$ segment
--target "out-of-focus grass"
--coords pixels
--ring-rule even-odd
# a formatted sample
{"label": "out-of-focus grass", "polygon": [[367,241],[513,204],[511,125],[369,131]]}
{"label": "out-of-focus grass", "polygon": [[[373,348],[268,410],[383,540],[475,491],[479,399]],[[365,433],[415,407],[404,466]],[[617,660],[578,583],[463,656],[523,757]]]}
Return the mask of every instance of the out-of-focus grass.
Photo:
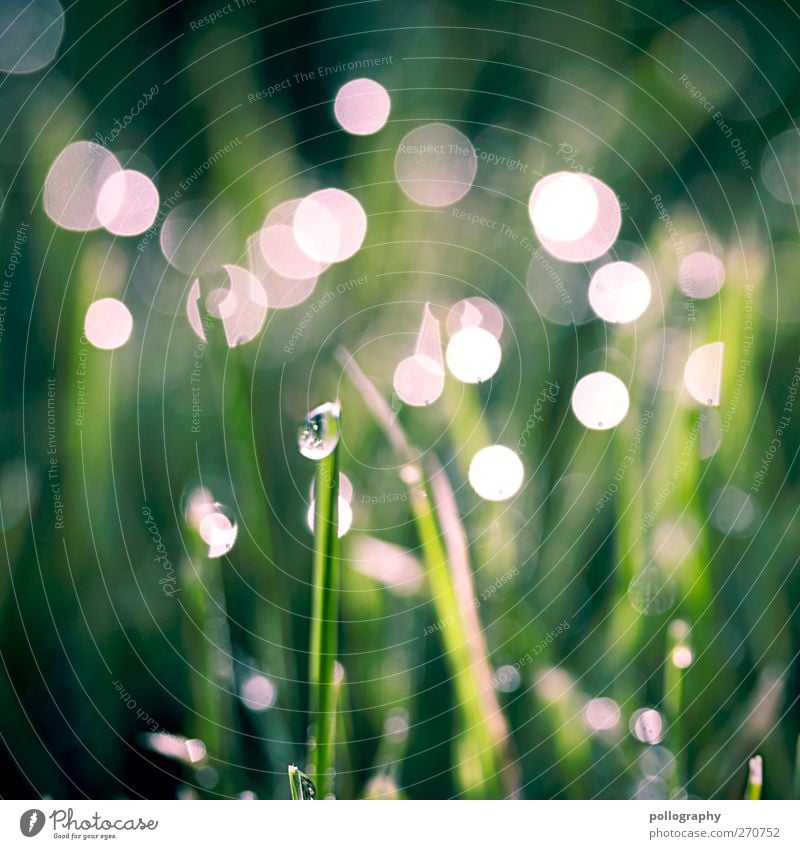
{"label": "out-of-focus grass", "polygon": [[[437,448],[464,524],[477,597],[514,565],[520,574],[483,599],[479,616],[492,668],[517,667],[519,687],[495,694],[509,723],[525,796],[631,796],[641,778],[644,747],[626,727],[637,708],[662,708],[668,721],[663,744],[678,764],[672,782],[693,795],[741,798],[747,761],[758,750],[767,763],[764,797],[787,796],[796,778],[798,602],[797,429],[788,427],[760,490],[750,489],[783,408],[797,359],[798,327],[791,315],[776,324],[764,308],[779,287],[770,258],[772,243],[797,239],[793,210],[775,204],[739,165],[714,120],[674,83],[688,59],[651,20],[633,23],[611,4],[574,4],[592,27],[524,7],[497,7],[493,34],[476,25],[483,5],[335,9],[264,31],[260,10],[246,10],[159,53],[132,78],[124,50],[92,67],[113,28],[78,3],[59,65],[34,95],[37,78],[2,79],[8,126],[0,145],[7,191],[0,226],[6,254],[21,220],[32,230],[14,281],[0,364],[5,394],[0,421],[7,436],[0,462],[25,461],[25,486],[1,490],[4,568],[0,570],[0,708],[3,716],[2,795],[174,795],[183,777],[135,742],[146,726],[115,692],[116,678],[163,730],[203,735],[213,758],[224,748],[241,759],[230,789],[287,798],[286,763],[303,761],[308,703],[310,537],[305,526],[304,467],[294,448],[294,426],[313,396],[339,384],[335,345],[349,346],[386,400],[399,347],[412,340],[422,302],[441,313],[458,298],[480,293],[496,301],[507,317],[503,367],[490,386],[461,388],[452,383],[434,408],[396,411],[413,444]],[[319,184],[341,185],[357,195],[369,213],[369,238],[360,254],[321,278],[318,295],[353,276],[368,279],[319,311],[291,357],[282,350],[306,307],[271,314],[262,340],[230,352],[210,343],[203,357],[201,430],[192,434],[190,382],[197,343],[182,314],[187,279],[160,263],[157,240],[141,255],[132,241],[57,231],[44,217],[38,197],[49,164],[69,140],[105,131],[155,81],[162,90],[117,145],[148,156],[164,200],[206,158],[237,135],[244,141],[181,198],[212,203],[233,215],[237,253],[274,204]],[[415,209],[393,182],[393,153],[405,132],[428,119],[452,121],[482,149],[516,157],[526,168],[512,173],[480,161],[476,186],[458,205],[530,238],[526,199],[539,174],[570,166],[557,151],[563,141],[578,149],[576,164],[607,180],[627,204],[622,234],[657,267],[655,307],[632,335],[593,323],[562,327],[539,317],[525,282],[531,253],[503,232],[458,221],[451,211]],[[467,727],[482,729],[464,657],[453,667],[439,640],[464,655],[464,633],[424,634],[443,614],[417,597],[400,595],[344,565],[339,655],[347,674],[350,788],[363,796],[379,765],[410,798],[461,793],[465,762],[451,743]],[[184,638],[181,605],[163,593],[141,507],[150,506],[174,565],[187,561],[180,499],[200,475],[241,521],[237,547],[219,564],[234,654],[235,690],[253,669],[268,675],[276,690],[275,705],[259,713],[232,699],[231,739],[221,740],[213,705],[197,692],[192,653],[206,654],[200,628]],[[667,326],[680,332],[682,356],[707,341],[725,342],[720,448],[706,459],[695,451],[702,411],[645,379],[644,340]],[[395,57],[377,76],[393,92],[393,118],[379,136],[355,140],[334,130],[330,102],[341,75],[251,102],[246,95],[299,70],[361,56],[366,50]],[[395,452],[368,415],[348,417],[345,456],[355,484],[355,528],[421,554],[409,500],[371,505],[358,496],[397,492]],[[545,378],[562,386],[522,452],[528,485],[507,507],[480,504],[465,482],[471,453],[491,441],[516,446]],[[631,390],[631,411],[614,434],[587,433],[570,416],[569,394],[592,352],[608,347]],[[675,286],[677,255],[651,198],[660,193],[685,244],[705,227],[724,247],[726,286],[688,321]],[[95,294],[122,296],[135,315],[135,340],[110,356],[81,343],[82,315]],[[56,377],[57,461],[68,514],[63,532],[54,529],[46,437],[46,380]],[[786,106],[737,127],[754,162],[800,103],[776,76]],[[747,536],[723,532],[716,520],[720,493],[732,485],[751,495],[758,515]],[[187,28],[187,10],[152,21],[129,45],[145,55]],[[669,665],[669,622],[689,621],[694,662],[679,676]],[[622,716],[616,729],[592,734],[583,716],[588,700],[615,698]],[[628,591],[636,576],[653,567],[662,580],[647,585],[665,609],[645,615],[631,605]],[[384,754],[385,723],[397,708],[409,716],[408,741]],[[488,795],[500,760],[483,735],[476,756]],[[76,427],[77,366],[86,347],[87,420]],[[626,457],[632,457],[614,497],[598,511],[598,503]],[[427,551],[439,565],[448,557],[432,524]],[[738,93],[724,88],[714,98],[723,111],[736,106]],[[186,610],[197,587],[185,572],[181,589]],[[631,447],[645,410],[653,410],[638,447]],[[651,527],[643,524],[678,470]],[[796,21],[781,14],[779,29],[798,36]],[[288,3],[277,3],[270,14],[295,13]],[[433,595],[454,605],[450,586]],[[425,524],[431,508],[413,504]],[[345,400],[362,409],[345,383]],[[563,620],[571,627],[547,641]]]}

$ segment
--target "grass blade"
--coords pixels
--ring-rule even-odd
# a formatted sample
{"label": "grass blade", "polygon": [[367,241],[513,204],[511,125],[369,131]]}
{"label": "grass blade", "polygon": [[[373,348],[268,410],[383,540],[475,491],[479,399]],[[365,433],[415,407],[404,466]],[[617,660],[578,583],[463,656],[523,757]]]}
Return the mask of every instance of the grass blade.
{"label": "grass blade", "polygon": [[461,720],[459,763],[459,778],[467,796],[480,798],[518,795],[515,772],[509,758],[503,764],[508,738],[506,722],[495,696],[487,651],[474,604],[474,591],[465,534],[459,518],[450,484],[435,458],[431,458],[428,480],[416,459],[418,453],[410,444],[385,401],[345,349],[340,348],[336,356],[388,438],[407,463],[401,476],[408,489],[411,510],[420,542],[424,564],[437,618],[448,625],[440,631],[454,683]]}
{"label": "grass blade", "polygon": [[311,779],[294,764],[288,766],[288,773],[292,798],[294,800],[316,800],[316,789]]}
{"label": "grass blade", "polygon": [[[316,445],[310,453],[302,452],[316,459],[314,526],[314,543],[309,671],[311,725],[308,753],[308,772],[315,778],[320,797],[324,799],[334,796],[336,708],[337,685],[335,680],[338,645],[340,569],[338,545],[338,498],[339,480],[338,457],[338,430],[339,410],[338,403],[321,407],[309,414],[304,432]],[[333,447],[323,456],[325,434],[315,429],[333,424],[335,436]],[[331,416],[335,421],[309,426],[320,415]]]}
{"label": "grass blade", "polygon": [[748,779],[745,792],[745,800],[760,800],[763,783],[763,761],[761,755],[757,755],[750,759],[748,766]]}

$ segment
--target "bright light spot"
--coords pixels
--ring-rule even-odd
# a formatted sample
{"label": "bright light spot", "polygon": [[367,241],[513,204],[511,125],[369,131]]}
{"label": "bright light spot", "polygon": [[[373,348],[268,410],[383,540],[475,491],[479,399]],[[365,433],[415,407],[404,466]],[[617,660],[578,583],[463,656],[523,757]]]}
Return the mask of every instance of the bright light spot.
{"label": "bright light spot", "polygon": [[295,240],[305,254],[314,261],[324,263],[341,262],[353,256],[363,244],[367,228],[367,219],[363,207],[353,196],[344,191],[336,189],[324,189],[312,193],[301,201],[296,210],[293,221],[293,231]]}
{"label": "bright light spot", "polygon": [[318,279],[317,275],[298,280],[283,276],[273,269],[264,257],[261,244],[261,231],[249,237],[246,249],[248,270],[256,276],[265,291],[269,307],[276,309],[287,309],[298,305],[308,299],[314,291]]}
{"label": "bright light spot", "polygon": [[644,708],[636,711],[633,715],[630,722],[630,728],[631,732],[635,738],[642,742],[654,745],[660,743],[663,737],[664,731],[664,722],[661,714],[656,710]]}
{"label": "bright light spot", "polygon": [[440,322],[434,317],[429,304],[425,304],[420,329],[417,335],[414,355],[406,358],[399,363],[395,370],[393,378],[393,387],[399,399],[412,406],[425,406],[434,402],[439,398],[444,388],[445,379],[441,340]]}
{"label": "bright light spot", "polygon": [[242,683],[240,694],[244,705],[253,712],[262,712],[267,710],[275,704],[277,694],[274,686],[269,678],[261,674],[252,674]]}
{"label": "bright light spot", "polygon": [[[338,500],[338,535],[341,539],[352,527],[353,515],[351,504],[353,496],[353,489],[352,482],[345,474],[340,472],[339,477]],[[307,516],[307,524],[313,534],[315,527],[316,507],[315,503],[314,480],[312,480],[310,491],[310,504]]]}
{"label": "bright light spot", "polygon": [[618,236],[622,219],[620,203],[613,191],[604,183],[591,175],[557,172],[542,179],[534,187],[529,202],[529,212],[537,237],[547,252],[558,259],[568,262],[585,262],[596,259],[609,250]]}
{"label": "bright light spot", "polygon": [[719,291],[725,280],[725,267],[721,260],[711,253],[704,251],[696,251],[683,258],[680,263],[678,281],[680,289],[687,295],[693,298],[702,299],[711,297]]}
{"label": "bright light spot", "polygon": [[584,719],[588,727],[595,731],[608,731],[613,729],[618,726],[621,718],[621,712],[619,706],[612,698],[600,697],[592,699],[585,705],[584,712]]}
{"label": "bright light spot", "polygon": [[366,535],[358,535],[352,543],[348,554],[347,563],[359,572],[374,580],[379,582],[397,594],[404,596],[413,595],[422,589],[425,577],[421,563],[406,549],[394,544]]}
{"label": "bright light spot", "polygon": [[152,180],[140,172],[132,170],[122,170],[114,173],[104,183],[97,199],[97,218],[108,231],[118,236],[131,236],[141,234],[150,228],[155,220],[159,205],[159,194]]}
{"label": "bright light spot", "polygon": [[443,369],[437,362],[424,355],[416,354],[402,360],[396,367],[393,377],[393,387],[397,396],[402,402],[411,406],[426,406],[435,402],[441,395],[444,389],[445,381],[445,374]]}
{"label": "bright light spot", "polygon": [[391,741],[395,743],[400,743],[405,741],[408,736],[410,725],[408,712],[399,707],[391,710],[384,724],[384,732]]}
{"label": "bright light spot", "polygon": [[192,489],[187,496],[184,508],[184,513],[187,520],[191,526],[197,529],[203,517],[214,510],[215,503],[214,498],[210,490],[205,487],[200,486]]}
{"label": "bright light spot", "polygon": [[517,493],[522,485],[524,476],[524,467],[518,455],[510,449],[501,445],[494,445],[479,450],[473,457],[469,467],[469,482],[479,496],[490,501],[501,501],[509,499]]}
{"label": "bright light spot", "polygon": [[150,749],[166,757],[172,758],[190,764],[196,764],[204,760],[207,754],[205,745],[200,739],[188,739],[182,736],[161,732],[143,734],[143,739],[146,746]]}
{"label": "bright light spot", "polygon": [[404,137],[398,148],[395,160],[395,175],[402,191],[413,201],[423,206],[438,207],[448,206],[464,197],[473,184],[477,169],[477,157],[473,145],[465,135],[447,124],[437,122],[414,129]]}
{"label": "bright light spot", "polygon": [[752,495],[735,486],[728,486],[715,493],[716,501],[711,514],[711,520],[714,526],[721,532],[727,535],[738,536],[745,536],[752,532],[753,526],[760,517],[760,511],[758,503]]}
{"label": "bright light spot", "polygon": [[503,665],[497,669],[494,678],[495,688],[499,691],[505,693],[510,693],[515,691],[520,687],[521,681],[521,676],[519,671],[515,666],[509,665]]}
{"label": "bright light spot", "polygon": [[559,241],[574,241],[587,234],[596,223],[599,210],[598,197],[588,179],[580,174],[562,171],[544,177],[535,185],[529,200],[529,214],[536,233],[541,238]]}
{"label": "bright light spot", "polygon": [[55,57],[62,39],[64,26],[63,6],[56,0],[4,0],[0,6],[0,72],[22,74],[38,71],[51,62]]}
{"label": "bright light spot", "polygon": [[84,332],[88,341],[97,348],[107,350],[117,349],[126,343],[131,334],[133,326],[133,318],[127,307],[119,300],[112,298],[105,298],[93,302],[87,310],[84,323]]}
{"label": "bright light spot", "polygon": [[481,327],[491,333],[498,341],[503,333],[504,321],[503,314],[499,307],[491,301],[482,297],[476,296],[461,300],[454,304],[448,313],[446,323],[448,334],[452,336],[460,330],[469,327]]}
{"label": "bright light spot", "polygon": [[497,372],[501,362],[502,354],[499,342],[489,331],[481,327],[466,327],[453,335],[447,345],[446,354],[447,367],[456,379],[466,383],[479,383],[489,379]]}
{"label": "bright light spot", "polygon": [[229,278],[230,287],[222,301],[217,303],[217,314],[222,320],[227,343],[231,348],[250,341],[259,334],[266,320],[267,312],[267,297],[258,279],[248,270],[236,265],[224,265],[223,267]]}
{"label": "bright light spot", "polygon": [[698,533],[698,529],[692,517],[685,516],[680,519],[666,520],[658,524],[653,532],[652,546],[653,550],[653,558],[663,565],[674,567],[683,562],[693,551]]}
{"label": "bright light spot", "polygon": [[400,470],[399,474],[402,481],[408,486],[413,486],[419,484],[422,479],[421,471],[418,465],[413,463],[403,466]]}
{"label": "bright light spot", "polygon": [[692,650],[687,646],[681,645],[674,648],[671,655],[671,660],[674,666],[680,669],[685,669],[689,667],[693,661],[694,658]]}
{"label": "bright light spot", "polygon": [[[350,530],[353,520],[353,513],[352,508],[349,502],[339,494],[338,501],[338,530],[337,535],[340,539]],[[310,503],[306,518],[309,530],[313,533],[315,529],[315,524],[316,504],[314,499]]]}
{"label": "bright light spot", "polygon": [[625,418],[629,408],[629,395],[625,384],[617,377],[605,371],[599,371],[587,375],[580,379],[573,390],[571,401],[573,411],[578,420],[587,428],[597,430],[605,430],[615,427]]}
{"label": "bright light spot", "polygon": [[259,232],[261,254],[273,270],[284,277],[294,280],[303,280],[318,276],[327,266],[323,263],[311,258],[298,244],[295,238],[293,227],[286,224],[267,226]]}
{"label": "bright light spot", "polygon": [[227,510],[217,503],[200,519],[198,530],[200,537],[208,545],[208,556],[212,558],[220,557],[230,551],[234,544],[238,533],[238,526]]}
{"label": "bright light spot", "polygon": [[699,403],[710,406],[718,406],[720,402],[723,362],[724,342],[714,342],[702,346],[694,350],[689,356],[684,371],[684,384],[690,395]]}
{"label": "bright light spot", "polygon": [[609,263],[597,270],[591,279],[588,296],[592,309],[603,320],[612,323],[627,323],[635,321],[646,311],[651,299],[651,284],[645,272],[632,263],[622,261]]}
{"label": "bright light spot", "polygon": [[748,764],[750,784],[761,787],[763,784],[763,761],[761,755],[757,755],[749,760]]}
{"label": "bright light spot", "polygon": [[370,135],[382,129],[388,119],[391,107],[390,96],[384,87],[375,81],[367,78],[360,78],[349,82],[340,88],[335,98],[334,111],[337,120],[344,130],[355,135]]}
{"label": "bright light spot", "polygon": [[81,141],[69,145],[60,153],[50,168],[45,180],[43,202],[45,212],[56,224],[65,229],[77,231],[87,231],[99,228],[102,224],[96,213],[98,197],[107,179],[120,169],[119,163],[112,153],[101,146],[91,142]]}
{"label": "bright light spot", "polygon": [[559,667],[545,667],[535,679],[534,684],[539,695],[545,702],[556,702],[567,698],[571,693],[575,685],[573,678],[567,671]]}

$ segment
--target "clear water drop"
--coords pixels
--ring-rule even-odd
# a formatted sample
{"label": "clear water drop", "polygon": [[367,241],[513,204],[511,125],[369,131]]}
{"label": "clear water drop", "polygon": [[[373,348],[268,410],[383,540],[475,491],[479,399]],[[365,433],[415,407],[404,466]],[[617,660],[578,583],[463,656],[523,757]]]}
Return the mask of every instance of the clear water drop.
{"label": "clear water drop", "polygon": [[299,430],[298,439],[298,447],[301,454],[306,457],[313,460],[320,460],[328,456],[338,444],[339,434],[340,404],[336,402],[327,402],[315,408],[309,412]]}

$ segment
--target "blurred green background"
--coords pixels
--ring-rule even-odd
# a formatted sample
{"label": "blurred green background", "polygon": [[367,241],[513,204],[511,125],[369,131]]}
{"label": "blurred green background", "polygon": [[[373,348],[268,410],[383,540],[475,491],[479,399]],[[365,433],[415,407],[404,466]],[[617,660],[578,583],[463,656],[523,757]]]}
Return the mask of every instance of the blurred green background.
{"label": "blurred green background", "polygon": [[[285,2],[102,5],[78,0],[65,10],[65,35],[55,62],[38,73],[0,77],[3,297],[0,618],[0,793],[5,797],[171,797],[252,792],[260,798],[288,798],[287,764],[304,760],[311,536],[305,524],[312,465],[297,454],[296,428],[309,408],[338,396],[343,402],[342,469],[353,482],[354,523],[342,546],[351,561],[369,535],[419,555],[397,457],[333,355],[344,344],[391,405],[415,446],[435,451],[453,486],[468,537],[480,618],[507,719],[524,798],[742,797],[749,756],[764,755],[766,797],[792,798],[799,716],[798,409],[781,428],[798,363],[798,222],[793,191],[800,159],[797,13],[786,3],[731,5],[666,3],[358,2],[325,9]],[[50,164],[77,138],[99,141],[157,182],[164,216],[175,203],[197,202],[214,223],[211,252],[218,262],[243,262],[246,241],[276,204],[324,185],[356,195],[369,217],[365,245],[353,258],[326,271],[308,303],[270,312],[262,335],[230,350],[215,327],[200,355],[183,310],[191,278],[166,264],[157,241],[59,230],[42,211],[41,192]],[[457,706],[426,586],[406,592],[344,564],[340,656],[345,675],[339,795],[397,793],[412,798],[445,798],[460,794],[453,743]],[[651,276],[654,304],[636,325],[616,327],[589,318],[584,291],[593,267],[552,264],[573,296],[573,319],[560,305],[528,220],[527,199],[537,178],[556,170],[589,171],[613,187],[624,207],[616,258],[635,259]],[[194,737],[203,726],[193,654],[208,636],[191,615],[191,563],[200,559],[184,518],[186,494],[202,483],[230,510],[240,526],[236,546],[220,563],[231,645],[229,724],[200,770],[151,751],[143,734],[160,731]],[[502,367],[491,382],[474,388],[449,380],[443,398],[427,409],[404,407],[391,395],[394,366],[411,352],[425,301],[443,322],[452,303],[476,294],[493,300],[505,314]],[[431,121],[446,121],[469,137],[479,153],[475,185],[453,208],[415,206],[394,181],[394,153],[406,132]],[[605,367],[629,384],[632,410],[615,431],[587,431],[570,411],[570,393],[580,375]],[[364,74],[381,82],[393,98],[389,123],[375,136],[348,136],[333,120],[332,100],[343,82]],[[474,450],[495,442],[520,449],[526,484],[513,500],[492,506],[469,489],[466,472]],[[726,345],[720,407],[707,413],[681,390],[682,365],[693,348],[719,339]],[[120,296],[135,316],[132,341],[112,354],[82,342],[83,316],[92,299]],[[679,261],[694,250],[711,250],[725,262],[726,281],[718,296],[694,302],[677,289]],[[671,704],[670,622],[688,621],[693,661],[683,676],[680,705]],[[649,744],[637,738],[635,713],[657,709],[667,725]],[[152,528],[164,544],[179,592],[167,594]],[[240,695],[255,675],[269,708],[253,710]],[[553,400],[535,407],[549,380],[560,388]],[[224,646],[225,622],[212,604],[209,614]],[[304,315],[330,292],[293,341]]]}

